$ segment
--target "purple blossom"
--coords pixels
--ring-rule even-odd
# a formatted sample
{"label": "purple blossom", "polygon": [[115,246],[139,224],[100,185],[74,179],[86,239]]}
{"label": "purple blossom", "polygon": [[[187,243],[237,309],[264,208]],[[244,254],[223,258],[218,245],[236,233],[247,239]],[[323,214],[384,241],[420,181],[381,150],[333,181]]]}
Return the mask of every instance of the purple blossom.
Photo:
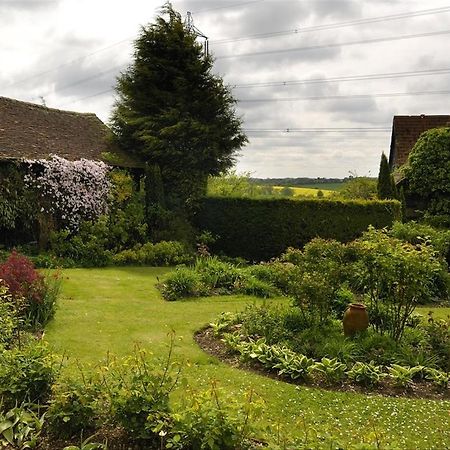
{"label": "purple blossom", "polygon": [[40,200],[41,211],[53,215],[61,220],[62,225],[76,231],[83,220],[93,220],[108,212],[108,199],[110,191],[110,182],[107,175],[110,167],[104,163],[85,159],[70,161],[52,154],[49,159],[25,160],[29,167],[28,174],[24,176],[25,185],[38,193]]}

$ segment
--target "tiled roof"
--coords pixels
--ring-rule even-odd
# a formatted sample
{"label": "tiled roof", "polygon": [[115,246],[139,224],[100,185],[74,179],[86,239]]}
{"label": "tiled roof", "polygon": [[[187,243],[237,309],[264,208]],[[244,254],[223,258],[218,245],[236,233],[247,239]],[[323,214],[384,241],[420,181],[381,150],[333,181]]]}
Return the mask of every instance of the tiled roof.
{"label": "tiled roof", "polygon": [[393,121],[389,162],[391,168],[398,167],[406,163],[410,152],[416,142],[422,133],[430,129],[435,128],[450,126],[450,115],[422,115],[418,116],[394,116]]}
{"label": "tiled roof", "polygon": [[38,159],[47,158],[51,153],[70,160],[76,160],[82,158],[94,160],[105,160],[105,152],[115,155],[113,165],[125,167],[137,167],[141,166],[127,155],[123,155],[109,140],[110,130],[95,114],[65,111],[3,97],[0,97],[0,159]]}

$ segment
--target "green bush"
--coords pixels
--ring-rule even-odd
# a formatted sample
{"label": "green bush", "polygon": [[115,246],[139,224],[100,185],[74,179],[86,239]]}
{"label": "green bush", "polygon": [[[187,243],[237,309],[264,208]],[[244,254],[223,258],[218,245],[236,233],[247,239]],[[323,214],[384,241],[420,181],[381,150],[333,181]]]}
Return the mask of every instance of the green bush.
{"label": "green bush", "polygon": [[17,306],[17,302],[14,301],[6,286],[0,284],[0,347],[9,347],[17,336],[20,325],[20,321]]}
{"label": "green bush", "polygon": [[407,223],[395,222],[392,228],[389,232],[390,235],[398,239],[414,244],[426,244],[431,246],[450,264],[450,229],[439,229],[427,224],[412,222]]}
{"label": "green bush", "polygon": [[257,296],[264,298],[269,298],[279,294],[278,290],[272,284],[253,275],[253,269],[250,267],[240,267],[230,262],[222,260],[216,257],[206,256],[198,257],[193,265],[189,267],[180,267],[174,272],[170,273],[160,287],[163,297],[169,300],[175,300],[179,298],[185,297],[213,295],[224,295],[234,293],[240,293]]}
{"label": "green bush", "polygon": [[172,415],[174,422],[166,448],[180,449],[231,450],[239,449],[243,450],[252,448],[250,439],[253,433],[252,425],[254,416],[260,411],[260,403],[255,399],[256,395],[252,392],[247,394],[244,402],[240,402],[233,398],[228,397],[213,384],[210,391],[200,393],[191,391],[185,395],[179,412]]}
{"label": "green bush", "polygon": [[141,265],[162,266],[166,266],[182,264],[189,262],[192,260],[191,254],[181,242],[171,241],[160,241],[162,242],[154,243],[148,242],[142,245],[138,244],[132,249],[126,249],[112,256],[112,262],[116,265]]}
{"label": "green bush", "polygon": [[102,381],[96,372],[86,373],[82,372],[80,377],[66,377],[57,381],[53,387],[51,399],[49,403],[49,407],[46,414],[49,432],[56,436],[71,437],[94,429],[98,423],[99,413],[102,409],[101,402],[104,395],[102,392]]}
{"label": "green bush", "polygon": [[344,242],[356,238],[371,225],[377,228],[389,226],[400,217],[400,203],[396,201],[346,201],[326,199],[319,200],[311,199],[294,200],[286,199],[262,199],[209,197],[202,200],[195,224],[201,229],[208,230],[219,237],[211,247],[214,252],[223,252],[230,256],[240,256],[253,261],[266,260],[279,255],[289,247],[301,248],[314,237],[321,237],[327,239],[336,239]]}
{"label": "green bush", "polygon": [[262,298],[271,298],[279,295],[279,291],[271,284],[254,277],[248,277],[242,285],[236,290],[246,295],[256,296]]}
{"label": "green bush", "polygon": [[378,331],[382,333],[387,332],[394,340],[399,341],[409,318],[418,304],[426,304],[433,300],[436,274],[441,273],[443,268],[442,263],[432,248],[424,244],[413,245],[391,237],[384,231],[378,231],[371,228],[363,237],[351,244],[358,250],[360,257],[358,263],[353,265],[355,278],[361,287],[368,296],[372,313],[376,316],[381,311],[388,320],[374,324]]}
{"label": "green bush", "polygon": [[45,345],[32,340],[23,344],[21,348],[4,349],[0,351],[0,401],[7,407],[12,407],[23,402],[42,403],[47,400],[50,394],[52,385],[57,374],[57,369],[55,357],[48,349]]}
{"label": "green bush", "polygon": [[52,232],[50,236],[50,249],[52,253],[58,257],[75,261],[79,265],[85,267],[99,267],[106,266],[110,262],[111,254],[107,249],[107,240],[108,220],[106,216],[102,216],[97,222],[82,222],[77,233],[72,233],[67,230],[63,230]]}
{"label": "green bush", "polygon": [[443,127],[428,130],[422,134],[415,144],[409,155],[408,161],[404,170],[407,183],[411,192],[420,195],[426,202],[428,212],[432,214],[445,215],[450,216],[450,127]]}
{"label": "green bush", "polygon": [[172,301],[180,298],[200,296],[206,292],[205,288],[202,284],[200,275],[195,271],[189,268],[183,267],[179,267],[166,278],[160,288],[163,296],[167,300]]}

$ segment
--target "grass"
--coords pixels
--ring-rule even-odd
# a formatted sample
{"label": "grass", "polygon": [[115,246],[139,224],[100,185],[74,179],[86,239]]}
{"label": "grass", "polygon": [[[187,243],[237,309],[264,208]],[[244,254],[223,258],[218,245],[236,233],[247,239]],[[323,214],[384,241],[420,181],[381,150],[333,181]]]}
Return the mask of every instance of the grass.
{"label": "grass", "polygon": [[425,320],[428,316],[428,312],[433,311],[433,317],[436,319],[445,319],[449,317],[450,317],[450,308],[446,307],[418,307],[420,308],[416,308],[416,312],[424,316]]}
{"label": "grass", "polygon": [[[292,188],[293,193],[293,197],[317,197],[317,193],[320,189],[324,195],[324,197],[328,197],[336,193],[332,190],[323,189],[319,187],[290,187],[291,190]],[[278,192],[285,188],[285,186],[273,186],[273,189]]]}
{"label": "grass", "polygon": [[305,427],[309,433],[330,434],[338,437],[344,448],[355,443],[380,441],[382,447],[409,448],[413,449],[449,448],[450,438],[449,416],[450,402],[369,396],[296,386],[230,367],[207,355],[199,349],[193,340],[193,332],[216,317],[220,311],[238,311],[250,302],[262,302],[257,299],[242,296],[216,297],[169,303],[161,299],[154,283],[171,269],[156,268],[108,268],[104,269],[72,269],[64,271],[63,297],[55,318],[46,329],[46,338],[56,350],[82,362],[97,363],[110,351],[119,356],[125,356],[131,352],[136,342],[159,357],[167,354],[168,333],[173,329],[177,336],[176,357],[184,362],[184,375],[193,387],[207,387],[213,379],[235,398],[241,398],[248,389],[254,389],[265,401],[264,412],[258,421],[261,429],[269,425],[275,430],[272,434],[305,436]]}
{"label": "grass", "polygon": [[325,190],[338,191],[346,184],[344,183],[311,183],[309,184],[303,184],[299,187],[303,188],[318,189]]}

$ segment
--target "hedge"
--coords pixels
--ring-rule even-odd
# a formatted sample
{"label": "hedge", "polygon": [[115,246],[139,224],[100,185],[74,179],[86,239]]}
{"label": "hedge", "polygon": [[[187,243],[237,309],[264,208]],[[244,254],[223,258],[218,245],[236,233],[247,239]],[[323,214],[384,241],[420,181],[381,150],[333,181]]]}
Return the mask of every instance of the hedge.
{"label": "hedge", "polygon": [[371,225],[379,229],[390,225],[401,217],[401,204],[395,200],[352,201],[304,199],[300,200],[282,199],[262,199],[207,197],[202,199],[196,218],[196,226],[202,230],[207,230],[218,238],[211,248],[214,252],[221,252],[233,257],[242,257],[252,261],[266,260],[279,255],[289,247],[301,248],[314,237],[331,238],[344,242],[349,241],[357,237]]}

